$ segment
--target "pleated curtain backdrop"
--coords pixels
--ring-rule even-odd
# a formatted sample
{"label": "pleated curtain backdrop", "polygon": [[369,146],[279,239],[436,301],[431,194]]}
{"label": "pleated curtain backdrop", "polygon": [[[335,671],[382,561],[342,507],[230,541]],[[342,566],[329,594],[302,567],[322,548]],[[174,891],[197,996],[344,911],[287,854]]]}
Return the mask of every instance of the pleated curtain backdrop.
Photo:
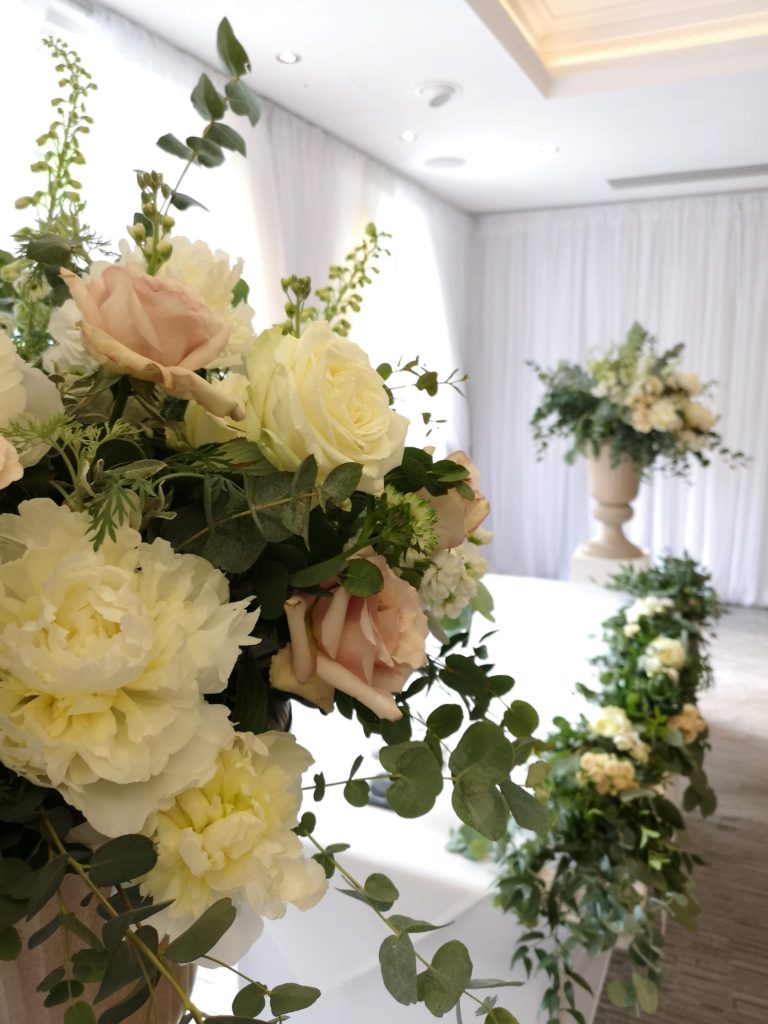
{"label": "pleated curtain backdrop", "polygon": [[561,460],[566,446],[555,443],[543,462],[536,463],[528,422],[542,389],[526,362],[528,358],[550,367],[561,359],[576,361],[620,338],[637,319],[666,347],[686,341],[685,367],[720,382],[713,399],[727,444],[754,457],[747,469],[732,471],[716,457],[707,469],[695,469],[689,483],[656,474],[635,503],[636,516],[626,531],[654,553],[687,551],[712,569],[721,597],[734,602],[768,604],[768,402],[768,273],[764,257],[768,234],[768,193],[760,192],[481,217],[477,220],[473,262],[477,305],[469,353],[472,446],[494,507],[504,511],[494,517],[493,568],[502,572],[566,578],[572,552],[593,530],[584,461],[569,467]]}

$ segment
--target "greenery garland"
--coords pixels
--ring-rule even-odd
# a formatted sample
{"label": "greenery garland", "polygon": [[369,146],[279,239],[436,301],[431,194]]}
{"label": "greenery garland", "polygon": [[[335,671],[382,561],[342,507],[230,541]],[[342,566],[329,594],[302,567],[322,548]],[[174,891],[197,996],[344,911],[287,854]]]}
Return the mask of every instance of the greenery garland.
{"label": "greenery garland", "polygon": [[[697,807],[707,817],[717,805],[702,765],[708,745],[706,724],[696,709],[697,696],[713,679],[707,644],[713,621],[722,612],[708,574],[689,558],[666,558],[658,568],[624,571],[613,579],[612,586],[636,598],[603,623],[604,652],[592,660],[599,672],[599,690],[578,684],[579,691],[602,709],[591,721],[583,714],[576,725],[558,717],[538,768],[538,784],[547,794],[549,813],[546,831],[525,840],[517,827],[494,849],[500,864],[495,902],[527,928],[519,939],[511,962],[522,963],[528,976],[542,970],[549,981],[541,1004],[549,1024],[557,1024],[566,1013],[578,1024],[587,1024],[576,1004],[575,986],[590,987],[574,968],[574,954],[583,947],[592,957],[626,942],[631,966],[629,977],[612,980],[606,989],[613,1004],[652,1013],[657,1008],[666,915],[694,931],[698,907],[691,888],[692,870],[702,860],[685,848],[685,826],[675,793],[675,777],[688,780],[681,804],[687,812]],[[489,855],[491,845],[464,828],[452,847],[476,858]]]}

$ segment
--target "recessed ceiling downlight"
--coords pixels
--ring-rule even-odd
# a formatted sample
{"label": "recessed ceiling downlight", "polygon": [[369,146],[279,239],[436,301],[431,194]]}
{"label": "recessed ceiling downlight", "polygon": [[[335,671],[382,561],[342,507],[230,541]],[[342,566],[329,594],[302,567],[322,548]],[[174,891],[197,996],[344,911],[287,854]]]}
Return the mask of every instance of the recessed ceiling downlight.
{"label": "recessed ceiling downlight", "polygon": [[301,59],[300,55],[294,51],[290,50],[284,50],[277,53],[275,59],[282,64],[291,65],[298,63]]}
{"label": "recessed ceiling downlight", "polygon": [[418,137],[416,132],[411,129],[405,129],[400,133],[399,137],[401,141],[409,143],[416,141]]}
{"label": "recessed ceiling downlight", "polygon": [[424,163],[427,168],[434,169],[444,169],[446,170],[459,168],[466,164],[466,159],[455,156],[442,156],[427,159]]}
{"label": "recessed ceiling downlight", "polygon": [[442,107],[453,99],[461,90],[457,84],[448,82],[436,81],[421,83],[414,91],[416,96],[423,100],[429,106],[433,108]]}

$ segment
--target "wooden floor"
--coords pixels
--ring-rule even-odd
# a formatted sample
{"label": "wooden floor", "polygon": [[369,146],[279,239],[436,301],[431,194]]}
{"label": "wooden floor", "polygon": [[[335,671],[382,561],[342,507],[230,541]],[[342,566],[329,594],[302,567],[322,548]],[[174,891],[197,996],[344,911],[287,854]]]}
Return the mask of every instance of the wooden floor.
{"label": "wooden floor", "polygon": [[[699,934],[693,935],[672,923],[667,932],[666,965],[658,1013],[646,1020],[659,1024],[768,1024],[768,610],[732,609],[720,622],[713,648],[716,685],[702,697],[701,709],[710,724],[711,748],[705,765],[720,802],[716,815],[706,820],[690,815],[688,827],[689,847],[704,857],[707,863],[696,871],[695,891],[701,905]],[[633,1012],[612,1008],[604,992],[594,1024],[624,1024],[635,1019]],[[618,953],[611,964],[611,975],[627,964]]]}

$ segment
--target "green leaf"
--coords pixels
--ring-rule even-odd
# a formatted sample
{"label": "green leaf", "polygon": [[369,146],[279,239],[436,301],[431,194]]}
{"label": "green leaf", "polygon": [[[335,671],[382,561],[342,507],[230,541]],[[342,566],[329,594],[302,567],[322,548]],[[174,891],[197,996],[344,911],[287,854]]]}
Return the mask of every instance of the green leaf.
{"label": "green leaf", "polygon": [[455,781],[452,797],[452,805],[458,817],[490,840],[499,840],[505,835],[509,816],[508,808],[495,785],[483,778],[470,774]]}
{"label": "green leaf", "polygon": [[357,807],[362,807],[367,806],[369,799],[369,785],[367,781],[361,780],[350,780],[345,784],[343,792],[344,797],[350,805]]}
{"label": "green leaf", "polygon": [[393,781],[386,791],[386,800],[399,815],[406,818],[417,817],[428,812],[432,807],[443,786],[441,768],[433,753],[423,741],[409,741],[385,747],[380,751],[380,760],[385,770],[392,775]]}
{"label": "green leaf", "polygon": [[20,937],[16,929],[12,925],[0,930],[0,961],[11,961],[16,959],[21,952],[22,946]]}
{"label": "green leaf", "polygon": [[418,1002],[417,981],[417,964],[415,951],[409,935],[405,933],[398,936],[392,935],[386,938],[382,943],[379,950],[379,959],[382,977],[387,990],[394,999],[403,1005],[410,1005]]}
{"label": "green leaf", "polygon": [[528,766],[525,785],[531,788],[541,786],[546,780],[550,771],[550,765],[543,761],[535,761]]}
{"label": "green leaf", "polygon": [[456,732],[461,726],[463,719],[463,710],[459,705],[451,704],[445,704],[435,709],[427,718],[427,728],[439,738],[444,739]]}
{"label": "green leaf", "polygon": [[219,24],[217,31],[217,51],[227,70],[233,75],[239,77],[250,71],[251,67],[249,58],[247,53],[235,35],[228,18],[223,18]]}
{"label": "green leaf", "polygon": [[230,104],[232,111],[236,114],[247,117],[252,127],[257,124],[261,115],[261,109],[258,97],[254,91],[242,81],[230,82],[225,84],[225,92]]}
{"label": "green leaf", "polygon": [[67,858],[65,854],[59,854],[38,870],[29,892],[26,910],[28,920],[44,907],[59,888],[65,876],[67,864]]}
{"label": "green leaf", "polygon": [[320,493],[323,500],[339,505],[350,497],[358,486],[362,473],[362,466],[356,463],[345,463],[334,468],[328,475],[320,488]]}
{"label": "green leaf", "polygon": [[204,210],[209,211],[206,206],[192,197],[183,193],[173,191],[170,197],[170,203],[177,209],[183,211],[193,206],[198,207]]}
{"label": "green leaf", "polygon": [[641,1011],[645,1013],[651,1014],[655,1013],[658,1007],[658,989],[655,983],[649,978],[636,971],[632,971],[632,981],[637,999],[637,1003]]}
{"label": "green leaf", "polygon": [[35,876],[33,869],[25,862],[17,858],[3,857],[0,861],[0,894],[6,895],[16,898],[21,898],[29,895]]}
{"label": "green leaf", "polygon": [[314,1004],[321,995],[320,990],[316,988],[292,983],[277,985],[272,991],[270,997],[270,1005],[273,1016],[279,1016],[304,1009]]}
{"label": "green leaf", "polygon": [[74,998],[77,998],[84,993],[84,986],[81,982],[74,980],[65,980],[53,986],[48,993],[44,1001],[44,1006],[48,1008],[60,1005]]}
{"label": "green leaf", "polygon": [[606,985],[606,991],[609,999],[612,1004],[619,1007],[630,1007],[635,1005],[635,992],[631,983],[625,979],[621,978],[614,978]]}
{"label": "green leaf", "polygon": [[506,987],[521,987],[525,982],[504,980],[493,978],[472,978],[466,987],[471,990]]}
{"label": "green leaf", "polygon": [[222,164],[225,158],[221,147],[208,139],[194,136],[190,136],[186,140],[187,145],[190,147],[198,163],[202,166],[208,168],[216,167]]}
{"label": "green leaf", "polygon": [[495,1006],[490,1008],[485,1018],[486,1024],[519,1024],[518,1019],[512,1015],[509,1011],[502,1007]]}
{"label": "green leaf", "polygon": [[449,767],[455,776],[472,776],[477,780],[482,780],[492,784],[499,783],[508,779],[513,766],[513,750],[512,745],[499,726],[487,721],[473,723],[464,733],[449,760]]}
{"label": "green leaf", "polygon": [[251,1018],[256,1017],[263,1009],[266,1003],[263,987],[253,983],[247,985],[237,993],[232,1004],[232,1012],[236,1015],[240,1015]]}
{"label": "green leaf", "polygon": [[342,571],[339,578],[346,590],[355,597],[368,597],[380,591],[383,586],[383,574],[378,567],[366,559],[354,558],[349,561],[346,569]]}
{"label": "green leaf", "polygon": [[122,941],[128,928],[154,915],[172,904],[173,900],[169,900],[138,907],[124,912],[115,917],[105,921],[102,931],[104,945],[110,950]]}
{"label": "green leaf", "polygon": [[224,898],[211,905],[194,924],[170,943],[165,952],[166,958],[178,963],[186,963],[196,960],[208,953],[226,932],[235,920],[236,911],[230,899]]}
{"label": "green leaf", "polygon": [[151,840],[143,835],[130,834],[110,840],[95,851],[90,864],[89,877],[93,884],[99,886],[107,886],[119,884],[145,874],[153,868],[157,860],[157,855]]}
{"label": "green leaf", "polygon": [[193,151],[173,134],[168,133],[160,137],[157,141],[157,146],[165,152],[185,160],[189,160],[193,155]]}
{"label": "green leaf", "polygon": [[[208,76],[202,73],[191,94],[191,100],[194,107],[203,119],[207,121],[216,121],[223,116],[226,110],[226,103],[224,97],[220,95]],[[210,139],[210,131],[207,135]]]}
{"label": "green leaf", "polygon": [[342,556],[335,556],[330,559],[307,567],[291,575],[289,579],[291,586],[300,589],[318,585],[338,575],[347,564],[347,560]]}
{"label": "green leaf", "polygon": [[401,932],[414,933],[418,933],[439,930],[448,926],[451,922],[441,925],[435,925],[425,921],[398,914],[389,915],[388,921]]}
{"label": "green leaf", "polygon": [[96,1016],[91,1006],[84,1002],[77,1002],[66,1009],[64,1016],[64,1024],[96,1024]]}
{"label": "green leaf", "polygon": [[472,963],[467,950],[463,943],[452,939],[437,950],[428,969],[420,977],[420,993],[426,1006],[434,1016],[442,1016],[455,1006],[471,979],[472,973]]}
{"label": "green leaf", "polygon": [[75,952],[72,957],[72,972],[76,979],[87,984],[102,980],[110,959],[110,953],[105,950],[95,949],[83,949]]}
{"label": "green leaf", "polygon": [[529,704],[520,700],[514,700],[504,714],[503,723],[506,729],[517,737],[531,737],[539,723],[539,717],[535,709]]}
{"label": "green leaf", "polygon": [[541,835],[545,835],[548,828],[548,815],[546,806],[538,801],[535,797],[520,786],[509,780],[501,784],[500,789],[515,820],[520,827],[529,829]]}
{"label": "green leaf", "polygon": [[227,149],[235,151],[244,156],[246,155],[246,146],[243,137],[236,131],[224,123],[217,122],[210,125],[206,131],[206,138],[219,145]]}
{"label": "green leaf", "polygon": [[[391,880],[385,875],[381,873],[372,873],[366,880],[364,888],[367,896],[374,902],[380,905],[378,909],[388,910],[399,897],[399,891]],[[386,903],[388,906],[381,906]]]}

